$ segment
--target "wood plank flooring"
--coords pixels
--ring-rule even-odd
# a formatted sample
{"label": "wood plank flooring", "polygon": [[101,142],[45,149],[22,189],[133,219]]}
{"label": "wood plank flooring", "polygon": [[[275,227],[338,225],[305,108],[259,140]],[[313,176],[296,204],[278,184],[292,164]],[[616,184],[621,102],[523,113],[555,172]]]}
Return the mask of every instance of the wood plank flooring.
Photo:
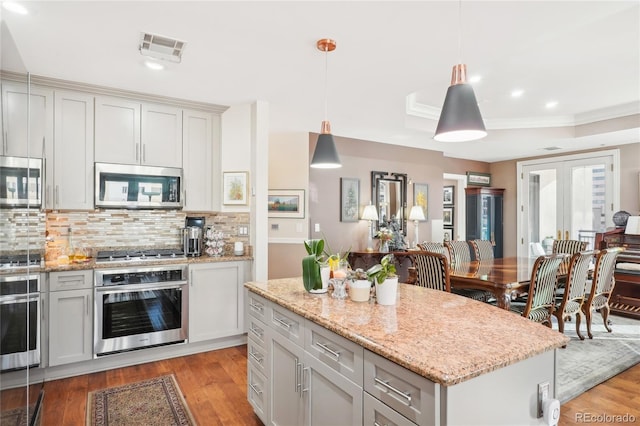
{"label": "wood plank flooring", "polygon": [[[87,392],[143,380],[165,374],[174,374],[197,423],[201,425],[263,425],[255,415],[246,398],[246,345],[171,359],[49,382],[45,382],[45,395],[42,426],[81,426],[85,424]],[[635,424],[640,424],[640,363],[563,405],[561,409],[561,426],[584,425],[587,417],[605,414],[611,416],[628,414],[635,417]],[[599,424],[612,424],[610,420]]]}

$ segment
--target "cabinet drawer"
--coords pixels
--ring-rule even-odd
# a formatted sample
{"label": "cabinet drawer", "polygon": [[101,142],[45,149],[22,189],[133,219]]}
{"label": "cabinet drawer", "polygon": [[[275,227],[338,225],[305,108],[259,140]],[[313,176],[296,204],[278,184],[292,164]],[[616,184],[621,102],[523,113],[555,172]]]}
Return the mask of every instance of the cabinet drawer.
{"label": "cabinet drawer", "polygon": [[364,393],[364,402],[363,425],[375,425],[396,426],[405,425],[412,426],[417,424],[412,422],[397,412],[365,392]]}
{"label": "cabinet drawer", "polygon": [[269,324],[273,330],[287,338],[302,348],[304,345],[304,318],[275,304],[274,303],[269,311],[270,319]]}
{"label": "cabinet drawer", "polygon": [[268,368],[270,360],[269,359],[269,353],[265,347],[263,343],[256,341],[254,337],[250,333],[247,342],[247,356],[249,363],[253,366],[264,375],[268,377]]}
{"label": "cabinet drawer", "polygon": [[252,365],[250,363],[248,367],[247,388],[247,397],[256,414],[266,426],[268,419],[267,411],[269,404],[267,400],[268,396],[267,392],[269,385],[267,378],[258,372],[256,368]]}
{"label": "cabinet drawer", "polygon": [[49,290],[54,291],[78,289],[85,289],[93,287],[93,270],[82,270],[80,271],[50,272],[49,275]]}
{"label": "cabinet drawer", "polygon": [[364,349],[355,343],[308,320],[305,325],[305,350],[321,362],[349,379],[360,386],[363,386],[363,363]]}
{"label": "cabinet drawer", "polygon": [[248,330],[247,332],[248,336],[252,338],[256,344],[260,345],[262,348],[266,350],[267,326],[263,323],[255,318],[249,316],[248,321]]}
{"label": "cabinet drawer", "polygon": [[265,323],[267,323],[268,311],[272,303],[260,296],[252,292],[248,292],[248,300],[247,307],[249,315],[253,316]]}
{"label": "cabinet drawer", "polygon": [[436,416],[436,399],[435,394],[440,391],[438,385],[372,352],[365,350],[364,355],[364,387],[365,391],[417,424],[436,424],[439,420]]}

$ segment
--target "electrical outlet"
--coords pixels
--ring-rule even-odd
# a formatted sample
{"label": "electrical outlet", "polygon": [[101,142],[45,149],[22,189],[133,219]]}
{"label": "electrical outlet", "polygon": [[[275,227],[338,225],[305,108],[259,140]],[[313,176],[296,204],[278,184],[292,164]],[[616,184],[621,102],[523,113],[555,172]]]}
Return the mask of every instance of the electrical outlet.
{"label": "electrical outlet", "polygon": [[550,386],[549,382],[538,383],[537,417],[539,418],[543,417],[543,402],[550,397],[549,394]]}
{"label": "electrical outlet", "polygon": [[271,224],[271,230],[275,231],[279,230],[279,224],[275,223],[273,224]]}

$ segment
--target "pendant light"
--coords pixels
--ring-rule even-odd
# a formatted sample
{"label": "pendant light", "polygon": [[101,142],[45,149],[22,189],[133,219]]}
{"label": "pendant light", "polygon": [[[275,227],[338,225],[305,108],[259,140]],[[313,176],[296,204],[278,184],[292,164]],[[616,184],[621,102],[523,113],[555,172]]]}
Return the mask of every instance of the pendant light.
{"label": "pendant light", "polygon": [[[459,63],[453,67],[452,73],[451,84],[447,91],[444,103],[434,137],[435,141],[448,142],[460,142],[476,140],[485,137],[487,134],[472,86],[467,83],[467,73],[466,64]],[[458,42],[459,56],[461,60],[461,0],[459,0],[459,38]]]}
{"label": "pendant light", "polygon": [[325,118],[322,122],[320,135],[319,135],[310,167],[315,168],[337,168],[342,167],[338,154],[331,132],[330,123],[327,118],[327,98],[328,52],[335,50],[336,46],[336,41],[331,39],[321,39],[317,41],[317,49],[325,52]]}

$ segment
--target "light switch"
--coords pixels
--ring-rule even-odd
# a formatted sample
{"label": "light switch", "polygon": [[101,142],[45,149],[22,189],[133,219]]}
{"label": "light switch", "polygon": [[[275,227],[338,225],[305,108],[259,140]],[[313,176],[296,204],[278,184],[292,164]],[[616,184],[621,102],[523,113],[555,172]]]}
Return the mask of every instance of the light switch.
{"label": "light switch", "polygon": [[302,226],[303,225],[299,223],[297,224],[296,225],[296,232],[301,233],[303,231]]}
{"label": "light switch", "polygon": [[279,231],[279,224],[275,223],[271,225],[271,230],[277,231],[278,229]]}
{"label": "light switch", "polygon": [[320,224],[318,223],[317,222],[314,226],[314,231],[316,232],[320,232]]}

